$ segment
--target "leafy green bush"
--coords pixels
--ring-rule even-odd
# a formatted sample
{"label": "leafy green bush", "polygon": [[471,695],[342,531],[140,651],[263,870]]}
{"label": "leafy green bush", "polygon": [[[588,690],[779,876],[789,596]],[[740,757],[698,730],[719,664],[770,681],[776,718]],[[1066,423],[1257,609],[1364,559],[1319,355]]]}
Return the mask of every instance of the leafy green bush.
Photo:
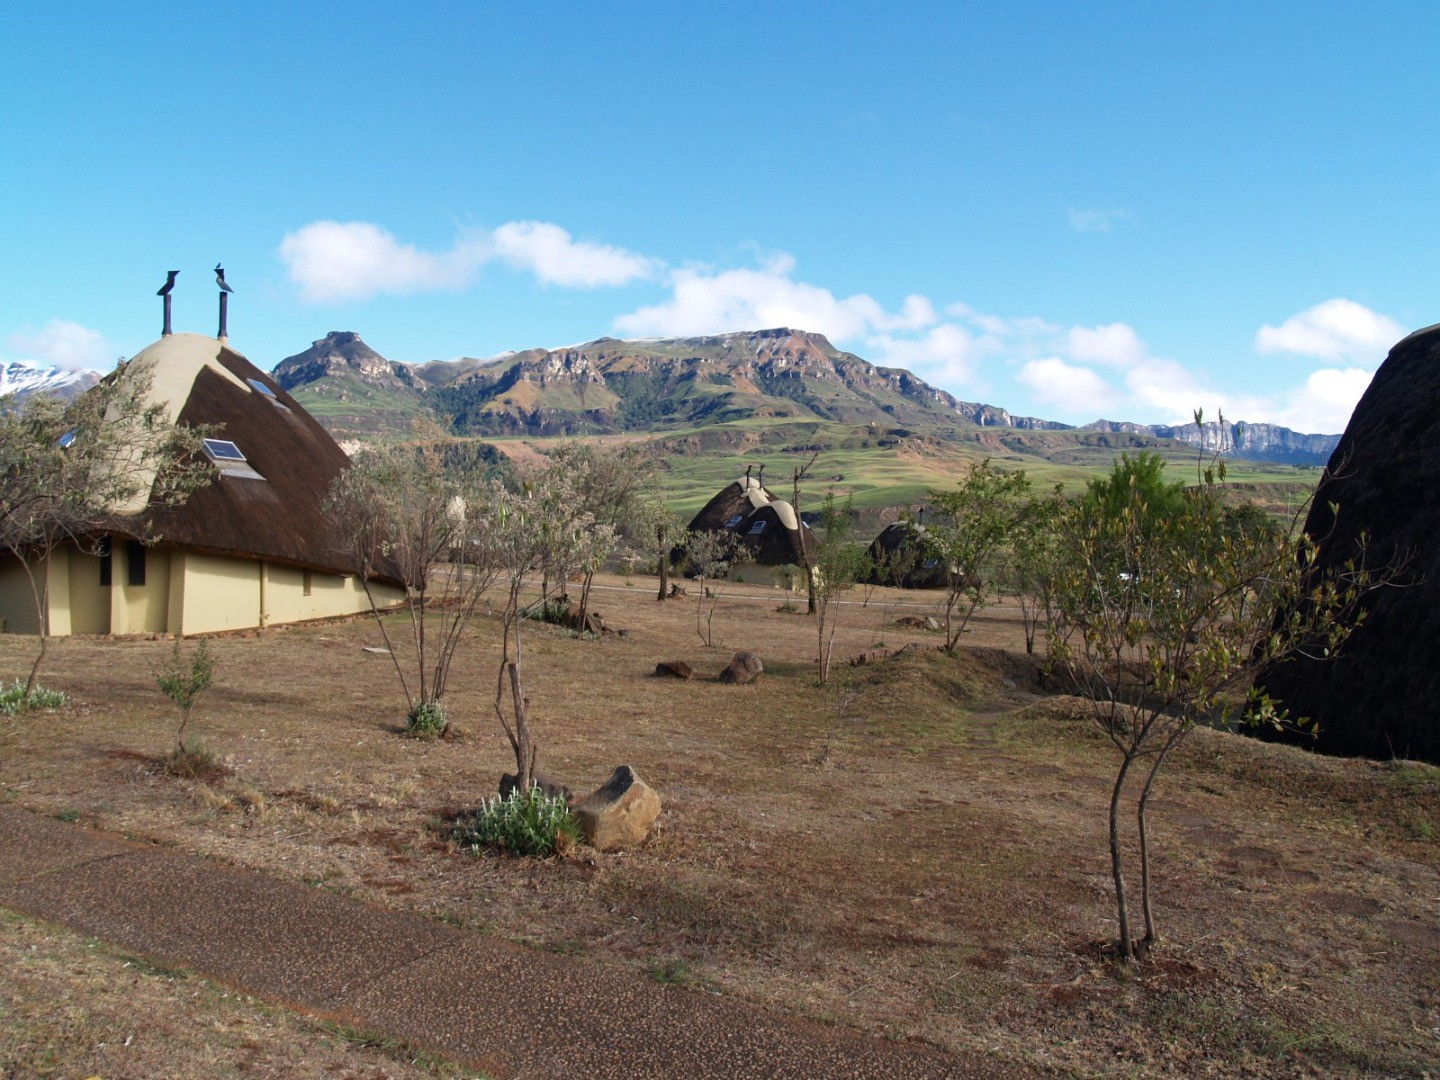
{"label": "leafy green bush", "polygon": [[495,796],[485,802],[482,808],[464,817],[457,823],[453,835],[457,842],[469,846],[474,853],[498,847],[518,855],[545,856],[567,850],[580,842],[580,829],[564,797],[547,795],[536,785],[525,794],[515,789],[507,796]]}
{"label": "leafy green bush", "polygon": [[67,704],[68,698],[63,692],[47,690],[37,685],[27,695],[22,681],[17,678],[11,686],[7,688],[0,684],[0,714],[13,715],[30,710],[60,708]]}
{"label": "leafy green bush", "polygon": [[443,706],[437,701],[416,704],[407,715],[406,733],[418,738],[437,738],[443,735],[449,726]]}

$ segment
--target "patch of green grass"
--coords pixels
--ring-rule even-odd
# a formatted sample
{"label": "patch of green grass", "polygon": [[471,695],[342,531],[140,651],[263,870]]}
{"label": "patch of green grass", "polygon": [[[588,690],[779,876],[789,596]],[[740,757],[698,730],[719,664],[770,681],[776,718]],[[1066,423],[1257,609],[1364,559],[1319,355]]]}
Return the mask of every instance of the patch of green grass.
{"label": "patch of green grass", "polygon": [[37,684],[27,695],[23,682],[17,678],[11,686],[7,688],[0,684],[0,714],[15,715],[28,711],[51,710],[64,707],[68,702],[68,698],[63,692],[49,690]]}

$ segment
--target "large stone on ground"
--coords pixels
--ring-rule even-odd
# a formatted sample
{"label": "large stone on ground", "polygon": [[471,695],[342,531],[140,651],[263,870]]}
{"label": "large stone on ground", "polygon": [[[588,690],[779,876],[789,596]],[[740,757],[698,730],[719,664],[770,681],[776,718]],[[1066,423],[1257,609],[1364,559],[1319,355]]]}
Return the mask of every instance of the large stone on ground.
{"label": "large stone on ground", "polygon": [[[568,802],[572,800],[573,794],[567,786],[551,778],[539,773],[534,773],[532,779],[544,794],[553,798],[562,797]],[[507,773],[502,775],[499,785],[499,792],[502,797],[508,798],[510,794],[518,788],[518,779],[516,774]]]}
{"label": "large stone on ground", "polygon": [[663,677],[667,676],[685,680],[692,679],[693,672],[689,665],[683,661],[678,660],[674,661],[662,662],[657,663],[654,674],[658,677]]}
{"label": "large stone on ground", "polygon": [[1357,540],[1363,531],[1369,538],[1363,565],[1374,571],[1409,560],[1399,587],[1380,588],[1365,597],[1366,618],[1333,660],[1296,659],[1262,674],[1258,683],[1294,717],[1308,717],[1319,723],[1319,736],[1282,736],[1328,753],[1384,758],[1417,758],[1440,764],[1440,554],[1440,408],[1440,328],[1440,323],[1402,339],[1375,373],[1332,457],[1305,524],[1306,533],[1322,541],[1317,563],[1322,570],[1335,571],[1358,554]]}
{"label": "large stone on ground", "polygon": [[589,844],[598,850],[604,851],[636,847],[645,840],[661,809],[660,799],[657,793],[642,781],[629,765],[618,766],[607,782],[571,808]]}
{"label": "large stone on ground", "polygon": [[719,676],[719,682],[730,684],[742,685],[750,682],[764,670],[760,659],[756,654],[746,651],[741,651],[736,654],[727,668],[722,671]]}

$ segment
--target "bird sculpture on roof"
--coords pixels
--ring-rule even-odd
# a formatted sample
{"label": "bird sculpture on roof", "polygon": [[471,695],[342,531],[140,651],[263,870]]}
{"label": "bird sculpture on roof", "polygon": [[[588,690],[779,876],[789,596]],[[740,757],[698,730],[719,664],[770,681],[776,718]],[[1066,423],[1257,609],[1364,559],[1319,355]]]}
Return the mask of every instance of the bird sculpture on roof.
{"label": "bird sculpture on roof", "polygon": [[157,291],[156,295],[161,296],[168,296],[171,292],[175,285],[176,279],[179,272],[178,270],[171,270],[167,272],[167,282]]}
{"label": "bird sculpture on roof", "polygon": [[221,264],[217,263],[215,268],[216,278],[216,282],[223,293],[233,293],[233,288],[229,286],[225,280],[224,271]]}

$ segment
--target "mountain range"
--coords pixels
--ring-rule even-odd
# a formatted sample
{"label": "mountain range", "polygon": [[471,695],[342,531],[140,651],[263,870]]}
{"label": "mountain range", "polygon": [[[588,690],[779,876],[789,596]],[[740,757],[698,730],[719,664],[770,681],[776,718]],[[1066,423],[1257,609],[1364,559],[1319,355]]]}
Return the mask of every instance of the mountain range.
{"label": "mountain range", "polygon": [[556,349],[531,349],[490,358],[406,364],[385,359],[351,331],[335,331],[275,366],[274,378],[339,437],[362,438],[401,434],[416,415],[436,413],[459,434],[483,436],[675,431],[755,419],[815,421],[896,429],[947,439],[975,429],[1011,429],[1017,432],[1101,432],[1168,440],[1209,449],[1224,445],[1239,458],[1295,464],[1324,464],[1340,436],[1310,435],[1263,423],[1228,424],[1224,433],[1215,424],[1151,425],[1101,420],[1079,427],[1013,414],[996,406],[962,401],[903,369],[880,367],[835,347],[821,334],[785,328],[690,338],[623,340],[608,338]]}
{"label": "mountain range", "polygon": [[50,393],[62,398],[72,397],[97,384],[101,376],[96,372],[84,370],[79,371],[63,369],[30,361],[14,361],[0,367],[0,398],[9,398],[18,402],[33,394],[40,393]]}

